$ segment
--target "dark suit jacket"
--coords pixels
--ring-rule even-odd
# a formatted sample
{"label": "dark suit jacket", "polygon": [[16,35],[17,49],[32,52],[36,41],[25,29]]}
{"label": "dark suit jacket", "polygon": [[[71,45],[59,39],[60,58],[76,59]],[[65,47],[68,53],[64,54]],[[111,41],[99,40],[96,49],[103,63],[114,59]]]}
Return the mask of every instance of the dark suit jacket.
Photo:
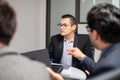
{"label": "dark suit jacket", "polygon": [[[93,60],[89,60],[91,59],[87,57],[86,59],[85,57],[85,60],[83,62],[84,65],[87,65],[85,66],[92,70],[91,72],[92,72],[90,76],[90,77],[94,77],[98,75],[102,74],[108,71],[114,70],[115,69],[120,68],[120,60],[119,62],[120,58],[120,43],[116,43],[118,44],[113,44],[108,48],[107,49],[105,52],[101,53],[102,54],[99,61],[97,62],[99,63],[90,62]],[[93,65],[95,67],[92,67],[93,69],[90,68],[90,65]]]}
{"label": "dark suit jacket", "polygon": [[[60,63],[63,52],[63,42],[64,44],[63,40],[64,42],[64,37],[59,34],[51,37],[51,41],[48,47],[48,49],[50,57],[54,63]],[[75,34],[74,41],[73,47],[74,45],[74,47],[78,47],[84,54],[88,56],[92,59],[94,58],[94,49],[90,42],[89,36],[84,34],[85,35],[81,34]],[[74,57],[72,57],[72,66],[73,66],[82,70],[85,70],[85,68],[81,63],[79,60]]]}

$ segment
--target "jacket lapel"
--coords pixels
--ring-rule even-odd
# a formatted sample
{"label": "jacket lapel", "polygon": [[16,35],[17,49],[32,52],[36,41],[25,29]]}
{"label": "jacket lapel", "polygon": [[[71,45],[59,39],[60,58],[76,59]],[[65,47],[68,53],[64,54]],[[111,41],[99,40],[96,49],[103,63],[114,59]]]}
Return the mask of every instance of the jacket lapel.
{"label": "jacket lapel", "polygon": [[74,41],[73,47],[77,47],[78,41],[78,36],[76,35],[75,34]]}
{"label": "jacket lapel", "polygon": [[63,49],[64,45],[63,47],[64,39],[63,36],[60,40],[59,45],[58,49],[59,47],[58,55],[60,59],[59,59],[60,61],[63,53]]}
{"label": "jacket lapel", "polygon": [[[73,47],[77,47],[78,41],[78,37],[75,33],[74,40],[74,42]],[[76,58],[72,56],[72,66],[76,66],[76,64],[74,63],[76,63],[75,60],[76,62]]]}

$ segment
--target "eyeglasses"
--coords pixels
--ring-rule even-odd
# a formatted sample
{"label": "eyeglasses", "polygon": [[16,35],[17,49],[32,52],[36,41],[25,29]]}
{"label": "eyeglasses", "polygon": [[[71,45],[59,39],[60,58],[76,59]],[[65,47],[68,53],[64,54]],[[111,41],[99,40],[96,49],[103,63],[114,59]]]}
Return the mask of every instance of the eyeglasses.
{"label": "eyeglasses", "polygon": [[87,32],[90,32],[91,30],[88,25],[87,27],[86,25]]}
{"label": "eyeglasses", "polygon": [[61,24],[60,23],[56,25],[59,27],[64,27],[71,26],[73,25]]}

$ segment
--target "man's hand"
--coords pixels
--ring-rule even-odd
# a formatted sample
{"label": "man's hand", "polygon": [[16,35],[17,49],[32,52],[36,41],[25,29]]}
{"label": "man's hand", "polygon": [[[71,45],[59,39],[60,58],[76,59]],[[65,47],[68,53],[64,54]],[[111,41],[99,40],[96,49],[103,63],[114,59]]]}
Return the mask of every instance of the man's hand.
{"label": "man's hand", "polygon": [[60,74],[54,72],[52,69],[48,68],[47,69],[50,75],[51,79],[52,80],[64,80]]}
{"label": "man's hand", "polygon": [[81,50],[76,47],[74,48],[70,48],[67,50],[67,54],[71,55],[75,57],[80,60],[85,56]]}

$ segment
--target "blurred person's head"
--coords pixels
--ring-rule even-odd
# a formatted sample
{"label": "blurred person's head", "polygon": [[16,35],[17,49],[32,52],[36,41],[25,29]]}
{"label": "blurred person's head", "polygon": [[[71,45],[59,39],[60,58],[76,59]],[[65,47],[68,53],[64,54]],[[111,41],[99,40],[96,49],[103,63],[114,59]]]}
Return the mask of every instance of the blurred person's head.
{"label": "blurred person's head", "polygon": [[12,7],[6,2],[2,0],[0,0],[0,46],[3,45],[9,45],[10,42],[13,36],[15,31],[16,31],[16,16],[14,11]]}
{"label": "blurred person's head", "polygon": [[66,14],[62,16],[59,24],[58,25],[60,30],[60,34],[63,36],[67,37],[68,36],[73,35],[76,29],[77,25],[75,17],[69,14]]}
{"label": "blurred person's head", "polygon": [[[100,4],[95,5],[92,9],[91,7],[91,10],[88,12],[87,19],[88,24],[87,29],[88,29],[91,40],[91,41],[95,47],[101,50],[104,49],[98,45],[102,45],[100,42],[102,42],[104,44],[112,44],[120,42],[120,9],[119,9],[113,5],[106,3],[102,3]],[[103,48],[104,47],[107,45],[103,45]]]}
{"label": "blurred person's head", "polygon": [[47,70],[46,67],[46,65],[42,63],[32,60],[29,59],[23,56],[22,56],[15,51],[10,48],[9,46],[6,47],[7,44],[8,46],[10,42],[12,38],[13,37],[16,30],[16,17],[15,12],[11,6],[6,2],[2,0],[0,0],[0,80],[50,80],[50,75]]}

